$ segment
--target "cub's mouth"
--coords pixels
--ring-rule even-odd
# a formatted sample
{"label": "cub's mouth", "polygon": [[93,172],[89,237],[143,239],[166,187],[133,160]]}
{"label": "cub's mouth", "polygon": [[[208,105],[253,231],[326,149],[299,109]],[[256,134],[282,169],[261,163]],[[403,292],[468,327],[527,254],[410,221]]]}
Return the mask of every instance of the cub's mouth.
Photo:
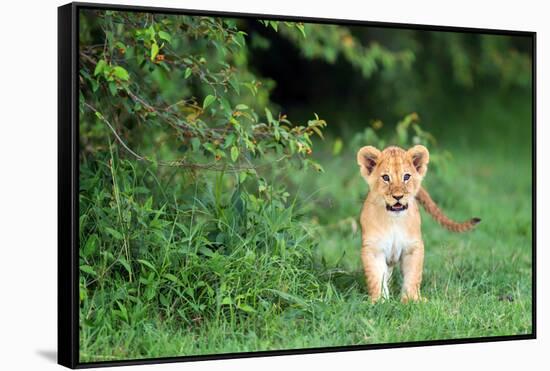
{"label": "cub's mouth", "polygon": [[389,211],[394,212],[398,212],[406,210],[408,208],[408,204],[406,205],[401,204],[401,203],[398,202],[393,205],[386,204],[386,209]]}

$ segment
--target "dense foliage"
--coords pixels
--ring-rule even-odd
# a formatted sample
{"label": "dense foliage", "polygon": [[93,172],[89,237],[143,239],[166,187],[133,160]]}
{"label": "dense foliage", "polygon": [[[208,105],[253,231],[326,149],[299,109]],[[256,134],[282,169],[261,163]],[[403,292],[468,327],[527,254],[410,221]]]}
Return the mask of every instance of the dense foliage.
{"label": "dense foliage", "polygon": [[[168,154],[180,154],[178,159],[162,160],[151,154],[146,155],[131,151],[138,160],[148,160],[162,164],[196,169],[243,170],[243,177],[247,174],[255,174],[252,161],[274,152],[283,159],[294,157],[319,169],[319,164],[305,158],[311,153],[311,135],[321,135],[321,129],[327,124],[316,116],[304,126],[294,125],[283,115],[273,115],[268,106],[268,91],[261,81],[248,69],[245,33],[237,28],[235,20],[204,17],[168,16],[106,12],[101,17],[105,43],[81,47],[83,66],[81,70],[82,81],[86,88],[82,89],[81,106],[84,112],[88,109],[116,133],[125,132],[116,136],[121,145],[141,143],[142,136],[150,136],[151,132],[164,134]],[[304,30],[302,24],[286,24],[286,26]],[[85,133],[84,138],[94,137]]]}

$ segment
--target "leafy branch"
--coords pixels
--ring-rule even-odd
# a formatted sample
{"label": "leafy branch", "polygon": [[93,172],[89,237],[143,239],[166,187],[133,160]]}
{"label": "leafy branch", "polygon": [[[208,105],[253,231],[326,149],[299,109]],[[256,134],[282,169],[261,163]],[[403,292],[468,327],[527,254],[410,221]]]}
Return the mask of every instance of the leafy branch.
{"label": "leafy branch", "polygon": [[[246,52],[246,33],[239,30],[235,22],[215,18],[178,16],[168,18],[160,16],[120,15],[116,12],[101,14],[101,28],[105,34],[105,43],[81,47],[81,105],[92,111],[113,133],[120,144],[136,159],[154,162],[162,165],[221,171],[239,171],[256,168],[255,161],[275,157],[279,160],[298,159],[302,164],[320,171],[322,167],[308,157],[312,152],[312,136],[321,136],[326,122],[317,116],[303,125],[295,125],[284,115],[273,115],[266,102],[261,103],[269,93],[257,77],[252,74],[242,60]],[[153,131],[160,129],[167,135],[174,152],[183,152],[181,159],[170,161],[158,160],[138,154],[132,147],[130,137],[126,138],[107,120],[105,116],[116,118],[115,122],[130,126],[136,123],[145,125]],[[159,94],[164,79],[180,79],[183,92],[172,95],[172,103],[166,103],[166,98]],[[117,27],[122,23],[130,23],[133,27],[125,28]],[[204,163],[203,158],[213,158],[212,162]]]}

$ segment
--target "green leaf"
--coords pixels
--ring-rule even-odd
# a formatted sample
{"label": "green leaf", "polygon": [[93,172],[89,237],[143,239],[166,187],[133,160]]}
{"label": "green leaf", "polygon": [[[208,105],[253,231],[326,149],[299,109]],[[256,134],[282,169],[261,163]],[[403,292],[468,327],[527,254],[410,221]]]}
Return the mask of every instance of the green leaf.
{"label": "green leaf", "polygon": [[238,304],[238,308],[248,313],[254,313],[257,311],[254,308],[246,304]]}
{"label": "green leaf", "polygon": [[232,303],[232,299],[229,297],[224,297],[221,302],[221,305],[231,305]]}
{"label": "green leaf", "polygon": [[188,67],[187,67],[185,71],[184,76],[185,79],[189,78],[189,75],[190,77],[192,73],[192,69]]}
{"label": "green leaf", "polygon": [[145,265],[146,266],[156,272],[156,268],[153,265],[153,264],[146,260],[140,259],[136,260],[141,264]]}
{"label": "green leaf", "polygon": [[174,275],[170,273],[166,273],[164,276],[164,277],[173,282],[177,284],[179,284],[180,283],[178,278]]}
{"label": "green leaf", "polygon": [[160,31],[159,30],[158,35],[161,39],[165,40],[170,43],[171,43],[171,35],[164,31]]}
{"label": "green leaf", "polygon": [[208,257],[210,257],[214,256],[214,252],[209,248],[205,246],[203,246],[199,248],[199,252],[203,254]]}
{"label": "green leaf", "polygon": [[233,162],[236,162],[239,156],[239,151],[237,147],[235,146],[234,145],[231,149],[231,158]]}
{"label": "green leaf", "polygon": [[108,85],[109,90],[112,95],[112,96],[116,96],[118,91],[118,89],[116,85],[112,80]]}
{"label": "green leaf", "polygon": [[149,37],[152,42],[155,39],[155,35],[156,33],[152,24],[146,31],[146,33]]}
{"label": "green leaf", "polygon": [[306,301],[295,295],[289,293],[274,289],[267,289],[265,290],[275,294],[285,301],[296,304],[303,307],[307,307],[308,306]]}
{"label": "green leaf", "polygon": [[215,156],[219,157],[220,158],[225,158],[227,157],[225,152],[220,149],[216,149],[215,152]]}
{"label": "green leaf", "polygon": [[86,289],[82,287],[81,286],[79,291],[80,295],[80,300],[81,302],[85,300],[88,297]]}
{"label": "green leaf", "polygon": [[301,32],[304,38],[306,38],[305,28],[303,24],[296,24],[296,28]]}
{"label": "green leaf", "polygon": [[125,44],[120,41],[118,41],[114,44],[116,45],[114,46],[122,50],[126,51],[127,48]]}
{"label": "green leaf", "polygon": [[236,138],[234,133],[232,133],[228,135],[227,136],[224,143],[223,148],[226,149],[234,144]]}
{"label": "green leaf", "polygon": [[315,169],[318,172],[322,172],[320,173],[324,172],[324,170],[322,166],[316,162],[314,161],[310,161],[310,163],[311,167]]}
{"label": "green leaf", "polygon": [[117,299],[116,303],[117,303],[120,310],[114,312],[118,312],[120,317],[126,321],[127,323],[128,321],[128,315],[126,307],[120,302]]}
{"label": "green leaf", "polygon": [[86,273],[90,274],[94,276],[97,276],[97,274],[93,268],[91,266],[87,265],[81,265],[80,268],[80,270]]}
{"label": "green leaf", "polygon": [[151,58],[150,56],[151,61],[154,61],[159,52],[159,47],[157,43],[155,41],[152,45],[151,50]]}
{"label": "green leaf", "polygon": [[334,143],[332,151],[334,156],[336,156],[340,154],[342,150],[343,146],[343,142],[341,138],[337,138]]}
{"label": "green leaf", "polygon": [[248,175],[246,171],[241,171],[239,174],[239,182],[242,183],[245,181]]}
{"label": "green leaf", "polygon": [[194,152],[198,152],[200,149],[201,142],[199,138],[195,137],[194,136],[191,140],[192,149]]}
{"label": "green leaf", "polygon": [[107,65],[106,61],[102,59],[97,62],[94,72],[94,76],[96,76],[104,71],[107,66]]}
{"label": "green leaf", "polygon": [[118,261],[120,264],[124,266],[124,267],[130,275],[132,272],[131,266],[130,264],[126,259],[121,257]]}
{"label": "green leaf", "polygon": [[220,97],[219,100],[220,105],[223,111],[223,113],[227,119],[231,118],[234,112],[229,102],[226,98],[222,97]]}
{"label": "green leaf", "polygon": [[153,198],[151,195],[146,201],[144,205],[144,209],[148,211],[150,211],[152,208],[153,202]]}
{"label": "green leaf", "polygon": [[115,66],[117,67],[114,67],[112,72],[115,76],[121,80],[126,81],[129,79],[129,74],[127,71],[127,70],[120,66]]}
{"label": "green leaf", "polygon": [[99,240],[97,234],[93,234],[88,237],[88,238],[84,246],[82,251],[85,257],[92,255],[97,249],[98,242]]}
{"label": "green leaf", "polygon": [[217,153],[216,152],[216,149],[213,144],[212,144],[208,142],[207,143],[203,143],[202,145],[205,149],[213,154]]}
{"label": "green leaf", "polygon": [[278,31],[278,21],[269,21],[269,23],[274,30],[277,31]]}
{"label": "green leaf", "polygon": [[239,94],[240,96],[240,84],[241,84],[239,80],[234,76],[233,76],[229,79],[229,83],[233,89],[234,89],[238,96]]}
{"label": "green leaf", "polygon": [[270,124],[274,122],[272,114],[268,108],[265,108],[265,111],[268,123]]}
{"label": "green leaf", "polygon": [[324,139],[324,137],[321,131],[318,127],[314,126],[311,127],[320,138]]}
{"label": "green leaf", "polygon": [[246,105],[244,104],[238,104],[235,108],[238,110],[246,110],[250,108]]}
{"label": "green leaf", "polygon": [[112,236],[116,239],[121,240],[123,239],[123,235],[120,232],[109,227],[105,227],[106,232]]}
{"label": "green leaf", "polygon": [[209,96],[206,96],[203,102],[203,109],[205,109],[216,100],[215,96],[211,95],[207,95]]}

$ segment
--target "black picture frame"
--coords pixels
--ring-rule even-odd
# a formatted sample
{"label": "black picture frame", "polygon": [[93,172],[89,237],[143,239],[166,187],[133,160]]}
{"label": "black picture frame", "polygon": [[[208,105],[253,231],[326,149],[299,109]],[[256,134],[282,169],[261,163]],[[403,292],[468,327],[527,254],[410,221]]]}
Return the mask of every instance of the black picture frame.
{"label": "black picture frame", "polygon": [[[535,339],[537,331],[536,261],[536,32],[457,27],[320,18],[181,9],[74,2],[58,7],[58,363],[69,368],[82,368],[194,361],[332,352],[472,343]],[[78,239],[79,145],[78,79],[79,63],[79,13],[81,9],[112,10],[134,12],[140,12],[263,19],[331,24],[372,26],[386,28],[412,29],[433,31],[522,36],[530,38],[532,45],[532,165],[532,295],[532,333],[519,335],[421,341],[396,343],[266,351],[158,358],[124,360],[84,363],[79,362],[79,283],[78,255],[79,243]]]}

